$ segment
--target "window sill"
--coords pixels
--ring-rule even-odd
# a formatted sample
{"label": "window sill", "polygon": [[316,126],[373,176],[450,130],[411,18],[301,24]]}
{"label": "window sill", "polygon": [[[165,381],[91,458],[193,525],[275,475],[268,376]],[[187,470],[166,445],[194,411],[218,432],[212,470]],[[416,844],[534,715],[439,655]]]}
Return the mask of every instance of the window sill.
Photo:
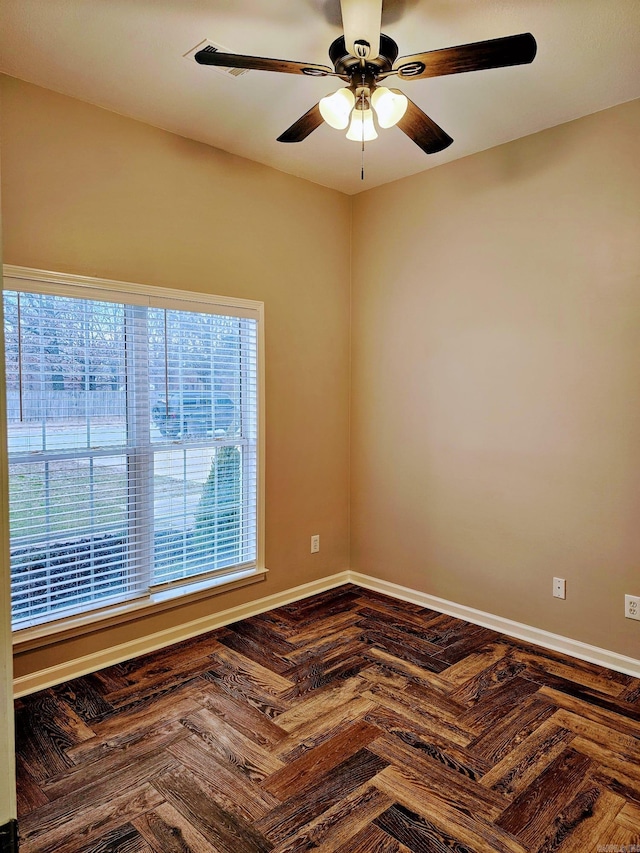
{"label": "window sill", "polygon": [[54,621],[33,627],[20,629],[13,632],[13,652],[24,652],[71,639],[171,609],[264,580],[268,571],[266,568],[246,568],[202,581],[155,592],[144,598],[93,611],[88,614]]}

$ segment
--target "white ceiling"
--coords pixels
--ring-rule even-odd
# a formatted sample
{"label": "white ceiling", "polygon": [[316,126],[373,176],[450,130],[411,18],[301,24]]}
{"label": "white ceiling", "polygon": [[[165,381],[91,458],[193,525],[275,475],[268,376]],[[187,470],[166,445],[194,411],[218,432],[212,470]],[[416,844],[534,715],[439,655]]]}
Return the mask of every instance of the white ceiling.
{"label": "white ceiling", "polygon": [[338,0],[0,0],[0,71],[350,194],[367,189],[547,128],[640,96],[640,0],[384,0],[383,31],[397,41],[401,55],[529,31],[538,39],[538,55],[531,65],[399,83],[399,87],[455,139],[453,145],[439,154],[427,156],[398,129],[382,130],[378,139],[366,146],[366,179],[360,180],[360,145],[346,140],[344,133],[323,125],[301,144],[281,144],[275,138],[328,92],[338,87],[331,79],[253,71],[234,79],[183,57],[206,38],[234,52],[328,64],[327,47],[341,32]]}

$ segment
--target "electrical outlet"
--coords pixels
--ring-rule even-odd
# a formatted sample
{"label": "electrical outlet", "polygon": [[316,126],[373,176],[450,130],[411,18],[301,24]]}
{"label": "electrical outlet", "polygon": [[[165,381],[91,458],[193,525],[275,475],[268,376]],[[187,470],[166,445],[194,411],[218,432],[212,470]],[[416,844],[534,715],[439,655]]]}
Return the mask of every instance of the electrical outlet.
{"label": "electrical outlet", "polygon": [[566,599],[566,580],[561,578],[553,577],[553,596],[562,599]]}
{"label": "electrical outlet", "polygon": [[320,549],[320,535],[312,535],[311,538],[311,553],[318,553]]}
{"label": "electrical outlet", "polygon": [[631,619],[640,620],[640,596],[625,595],[625,617]]}

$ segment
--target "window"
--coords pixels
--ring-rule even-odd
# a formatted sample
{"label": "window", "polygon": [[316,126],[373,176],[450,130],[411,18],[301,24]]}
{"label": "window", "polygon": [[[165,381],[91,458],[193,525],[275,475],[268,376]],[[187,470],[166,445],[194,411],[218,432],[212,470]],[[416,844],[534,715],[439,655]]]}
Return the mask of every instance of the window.
{"label": "window", "polygon": [[112,283],[70,280],[64,282],[5,276],[4,315],[7,386],[12,607],[14,630],[152,596],[177,588],[175,594],[254,571],[258,564],[259,528],[258,401],[259,303],[205,303],[206,297],[137,287],[130,293]]}

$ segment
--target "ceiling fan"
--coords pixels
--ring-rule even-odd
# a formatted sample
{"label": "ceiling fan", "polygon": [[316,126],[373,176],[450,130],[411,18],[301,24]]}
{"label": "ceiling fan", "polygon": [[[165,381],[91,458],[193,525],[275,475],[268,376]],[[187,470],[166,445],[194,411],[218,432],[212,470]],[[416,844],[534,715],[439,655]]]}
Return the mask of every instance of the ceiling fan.
{"label": "ceiling fan", "polygon": [[374,111],[379,127],[386,128],[396,125],[427,154],[439,152],[451,144],[453,139],[399,90],[387,88],[384,84],[392,75],[407,81],[452,74],[532,63],[538,47],[532,34],[526,33],[419,53],[398,58],[398,46],[394,40],[381,32],[382,0],[340,0],[344,33],[330,45],[329,55],[334,67],[322,65],[212,51],[205,48],[196,53],[194,59],[200,64],[242,69],[260,70],[298,74],[314,77],[336,77],[347,84],[312,107],[278,138],[279,143],[301,142],[324,122],[337,129],[348,129],[347,138],[364,143],[377,137],[374,119]]}

